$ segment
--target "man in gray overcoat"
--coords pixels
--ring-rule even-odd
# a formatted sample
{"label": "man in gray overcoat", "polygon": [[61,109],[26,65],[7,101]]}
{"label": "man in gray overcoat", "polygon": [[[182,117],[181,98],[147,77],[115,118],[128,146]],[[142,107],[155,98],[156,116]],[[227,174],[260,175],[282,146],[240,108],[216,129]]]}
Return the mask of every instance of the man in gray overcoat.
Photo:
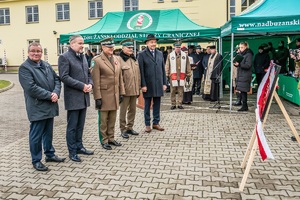
{"label": "man in gray overcoat", "polygon": [[67,144],[69,152],[69,158],[76,162],[81,162],[81,158],[77,154],[93,155],[93,151],[89,151],[84,147],[82,142],[82,138],[86,115],[86,111],[88,106],[90,106],[90,97],[89,92],[93,89],[93,84],[91,76],[86,58],[83,54],[84,42],[83,38],[79,35],[75,35],[70,37],[70,46],[69,51],[59,56],[58,63],[59,75],[61,80],[64,84],[64,92],[65,108],[67,111],[67,125],[66,136]]}
{"label": "man in gray overcoat", "polygon": [[164,131],[164,128],[161,127],[159,123],[160,121],[160,109],[161,97],[164,93],[167,87],[166,73],[165,71],[164,60],[162,52],[156,49],[157,40],[153,34],[149,34],[145,42],[147,46],[139,55],[138,58],[141,76],[141,87],[143,94],[145,104],[144,109],[144,114],[146,129],[145,127],[145,132],[150,133],[151,131],[150,121],[151,121],[150,113],[151,101],[153,101],[153,124],[152,128],[160,131]]}
{"label": "man in gray overcoat", "polygon": [[28,59],[23,63],[21,65],[19,69],[19,80],[24,92],[27,114],[30,122],[29,141],[33,167],[39,171],[46,171],[49,169],[41,162],[42,156],[42,144],[46,155],[45,162],[63,162],[66,158],[60,158],[55,155],[55,150],[52,144],[53,136],[53,125],[54,117],[59,115],[58,101],[61,89],[61,84],[59,78],[49,63],[47,63],[41,60],[42,54],[42,48],[40,44],[34,42],[29,45],[28,50]]}

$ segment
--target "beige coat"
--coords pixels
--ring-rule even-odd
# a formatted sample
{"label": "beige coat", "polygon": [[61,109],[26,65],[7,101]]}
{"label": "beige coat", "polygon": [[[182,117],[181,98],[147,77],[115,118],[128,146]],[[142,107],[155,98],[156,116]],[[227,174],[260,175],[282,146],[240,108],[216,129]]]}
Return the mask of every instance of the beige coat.
{"label": "beige coat", "polygon": [[[181,59],[182,57],[178,55],[176,57],[176,63],[177,69],[176,67],[177,75],[177,80],[180,80],[181,66]],[[166,76],[169,77],[170,77],[171,69],[170,54],[169,54],[167,58],[166,65],[165,64]],[[189,59],[187,59],[186,64],[186,72],[185,77],[191,77],[192,73],[191,67],[190,64]]]}
{"label": "beige coat", "polygon": [[121,68],[119,60],[114,56],[114,67],[110,62],[105,54],[101,53],[100,55],[93,58],[91,65],[91,72],[94,84],[93,94],[95,99],[102,99],[102,103],[101,110],[106,111],[117,110],[119,107],[119,96],[125,94],[122,78]]}
{"label": "beige coat", "polygon": [[125,91],[125,96],[138,96],[140,92],[141,84],[140,70],[139,68],[138,61],[133,60],[135,59],[130,58],[125,62],[121,57],[117,57],[119,58],[122,71],[123,80]]}

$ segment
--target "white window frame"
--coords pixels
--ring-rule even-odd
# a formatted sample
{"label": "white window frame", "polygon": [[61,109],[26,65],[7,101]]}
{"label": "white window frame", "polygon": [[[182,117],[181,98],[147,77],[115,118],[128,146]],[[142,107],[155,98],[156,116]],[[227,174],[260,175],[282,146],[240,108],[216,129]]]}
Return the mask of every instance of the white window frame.
{"label": "white window frame", "polygon": [[[8,8],[0,8],[0,11],[1,9],[3,11],[3,15],[0,15],[0,18],[3,18],[3,23],[0,23],[0,25],[10,25],[10,9]],[[6,11],[8,11],[8,15],[7,16]],[[8,23],[6,19],[6,18],[8,17]]]}
{"label": "white window frame", "polygon": [[[56,21],[69,21],[70,19],[70,3],[57,3],[56,6]],[[62,6],[62,11],[58,11],[58,6]],[[62,19],[59,19],[59,13],[63,14],[62,15]],[[65,15],[67,11],[68,13],[68,17],[67,19]],[[68,10],[64,8],[66,7],[64,6],[69,6],[69,9]]]}
{"label": "white window frame", "polygon": [[[229,0],[228,15],[228,19],[232,19],[230,18],[236,15],[236,0],[233,0],[234,4],[233,6],[232,4],[232,0]],[[231,9],[234,9],[234,11],[231,11]]]}
{"label": "white window frame", "polygon": [[[245,10],[254,3],[257,1],[255,0],[253,0],[255,1],[250,4],[250,0],[242,0],[241,5],[241,11],[244,11]],[[243,3],[246,2],[246,5],[243,6]]]}
{"label": "white window frame", "polygon": [[[130,5],[128,5],[130,6],[126,5],[126,0],[122,1],[124,2],[124,11],[130,11],[139,10],[139,0],[135,0],[137,1],[137,5],[133,5],[133,0],[129,0]],[[129,8],[129,10],[126,10],[126,8]]]}
{"label": "white window frame", "polygon": [[27,39],[27,45],[28,47],[31,43],[36,42],[40,44],[40,39]]}
{"label": "white window frame", "polygon": [[[27,6],[25,7],[26,13],[26,23],[39,23],[39,10],[38,5],[33,5],[35,6]],[[32,21],[28,21],[29,14],[30,15],[32,15]],[[28,8],[31,8],[31,12],[33,13],[28,13]],[[37,8],[37,13],[35,13],[34,12],[34,8]],[[35,21],[35,15],[37,14],[37,21]]]}
{"label": "white window frame", "polygon": [[[103,4],[103,0],[97,0],[95,1],[88,1],[88,6],[89,12],[88,16],[89,14],[89,19],[98,19],[103,17]],[[102,6],[101,8],[99,8],[97,7],[97,3],[98,3],[101,2]],[[95,4],[94,5],[95,8],[92,10],[91,10],[90,6],[91,8],[91,4]],[[101,10],[101,14],[100,15],[102,16],[98,16],[98,14],[97,10]],[[93,13],[96,16],[92,17],[91,16],[91,15],[92,11]]]}

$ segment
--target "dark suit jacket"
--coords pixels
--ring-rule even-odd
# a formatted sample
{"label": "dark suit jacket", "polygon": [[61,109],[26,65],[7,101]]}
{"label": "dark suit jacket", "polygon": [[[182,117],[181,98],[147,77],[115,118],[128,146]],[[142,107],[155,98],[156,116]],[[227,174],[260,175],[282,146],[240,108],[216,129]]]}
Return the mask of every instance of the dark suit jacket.
{"label": "dark suit jacket", "polygon": [[159,51],[156,48],[155,53],[155,59],[152,55],[148,48],[146,48],[139,54],[138,59],[141,76],[141,87],[147,86],[147,92],[143,93],[144,97],[159,97],[163,96],[164,92],[163,89],[163,85],[167,85],[166,74],[165,70],[163,54]]}
{"label": "dark suit jacket", "polygon": [[82,54],[79,56],[76,55],[75,51],[70,48],[69,47],[69,51],[59,56],[58,63],[59,75],[61,80],[64,84],[64,90],[65,110],[77,110],[85,108],[90,106],[90,98],[89,93],[83,93],[84,84],[93,84],[87,61],[84,55]]}
{"label": "dark suit jacket", "polygon": [[193,71],[193,77],[194,79],[198,78],[202,78],[202,76],[204,72],[204,68],[202,63],[204,55],[204,53],[198,53],[200,54],[194,53],[193,53],[190,55],[193,59],[195,65],[198,61],[198,63],[196,67]]}
{"label": "dark suit jacket", "polygon": [[25,101],[26,105],[27,114],[29,121],[37,121],[52,118],[59,115],[59,111],[58,104],[56,101],[55,103],[51,101],[51,93],[55,93],[60,97],[61,85],[59,78],[49,63],[42,61],[41,60],[39,64],[33,61],[28,58],[19,68],[19,80],[21,85],[24,90]]}

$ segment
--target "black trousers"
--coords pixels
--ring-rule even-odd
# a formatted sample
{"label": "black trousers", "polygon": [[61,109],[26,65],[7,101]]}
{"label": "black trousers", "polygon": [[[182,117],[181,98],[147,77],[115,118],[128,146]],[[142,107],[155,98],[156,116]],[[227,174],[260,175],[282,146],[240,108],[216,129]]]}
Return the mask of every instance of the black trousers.
{"label": "black trousers", "polygon": [[241,92],[242,106],[243,107],[248,107],[247,102],[247,92]]}
{"label": "black trousers", "polygon": [[50,119],[46,119],[38,121],[32,121],[30,124],[29,141],[31,157],[32,157],[32,164],[35,164],[36,162],[40,162],[42,158],[42,145],[44,149],[44,153],[47,157],[51,157],[55,155],[55,150],[53,146],[52,147],[53,133],[53,118],[48,118]]}
{"label": "black trousers", "polygon": [[195,94],[199,95],[200,94],[201,84],[201,79],[203,78],[194,78],[193,80],[192,93]]}
{"label": "black trousers", "polygon": [[256,78],[258,86],[259,88],[260,83],[261,83],[263,78],[266,73],[257,73],[256,76]]}
{"label": "black trousers", "polygon": [[158,125],[160,121],[160,111],[161,97],[144,97],[144,116],[145,124],[146,126],[150,126],[151,117],[150,115],[151,101],[153,101],[153,125]]}
{"label": "black trousers", "polygon": [[83,147],[82,140],[83,131],[85,122],[86,114],[86,108],[78,110],[68,110],[67,113],[67,126],[66,137],[69,154],[72,155],[76,154],[77,150],[81,149]]}

